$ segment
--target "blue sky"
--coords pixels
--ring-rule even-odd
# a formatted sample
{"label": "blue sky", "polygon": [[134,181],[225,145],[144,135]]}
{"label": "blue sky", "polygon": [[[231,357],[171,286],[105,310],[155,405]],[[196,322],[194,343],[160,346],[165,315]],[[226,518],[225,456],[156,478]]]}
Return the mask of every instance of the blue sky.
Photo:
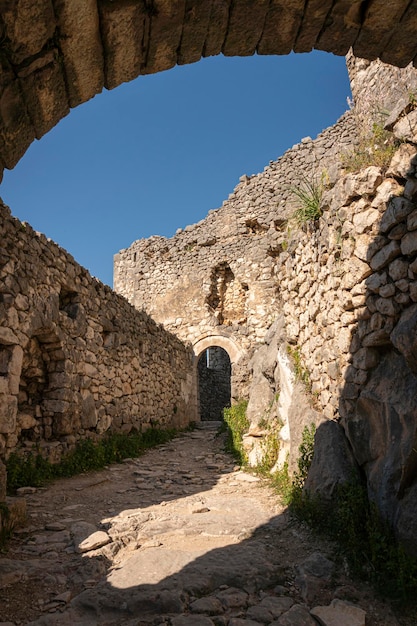
{"label": "blue sky", "polygon": [[19,219],[26,221],[65,248],[95,276],[112,286],[113,255],[136,240],[156,234],[171,237],[178,228],[200,221],[210,209],[219,207],[236,185],[241,174],[256,174],[305,136],[313,137],[332,124],[346,111],[350,89],[344,58],[320,52],[307,54],[271,57],[256,56],[243,58],[214,57],[158,74],[141,77],[112,91],[106,91],[74,110],[43,138],[34,142],[15,169],[5,173],[0,195]]}

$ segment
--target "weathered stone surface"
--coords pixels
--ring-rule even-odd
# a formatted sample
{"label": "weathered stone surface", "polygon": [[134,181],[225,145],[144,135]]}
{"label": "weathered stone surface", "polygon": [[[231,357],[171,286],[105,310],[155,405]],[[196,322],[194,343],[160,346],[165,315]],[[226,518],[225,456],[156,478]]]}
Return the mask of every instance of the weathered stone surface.
{"label": "weathered stone surface", "polygon": [[4,3],[2,7],[2,19],[4,26],[4,30],[3,37],[9,41],[12,62],[17,65],[21,64],[25,59],[32,57],[39,53],[45,46],[48,40],[52,38],[55,30],[55,19],[53,7],[51,0],[40,0],[36,1],[24,0],[18,0],[20,1]]}
{"label": "weathered stone surface", "polygon": [[414,209],[414,205],[402,196],[391,198],[387,209],[382,217],[379,227],[381,232],[384,233],[388,232],[391,228],[406,218]]}
{"label": "weathered stone surface", "polygon": [[335,489],[338,485],[351,481],[354,476],[358,474],[358,468],[343,429],[339,424],[333,421],[329,421],[321,424],[316,431],[314,447],[314,453],[312,463],[305,484],[305,490],[312,494],[319,494],[329,499],[331,498]]}
{"label": "weathered stone surface", "polygon": [[136,2],[115,3],[111,2],[102,2],[98,4],[100,19],[100,25],[104,51],[106,60],[105,67],[105,88],[112,89],[122,83],[132,80],[138,76],[144,59],[143,41],[148,33],[146,27],[150,25],[146,20],[146,14],[145,7]]}
{"label": "weathered stone surface", "polygon": [[229,22],[227,34],[223,45],[222,52],[227,56],[234,55],[245,56],[254,54],[257,45],[261,37],[269,3],[269,0],[238,0],[233,2],[229,16]]}
{"label": "weathered stone surface", "polygon": [[[6,3],[2,16],[6,57],[17,71],[30,65],[55,46],[64,63],[69,93],[69,106],[76,106],[100,92],[104,81],[103,68],[106,68],[106,85],[111,88],[142,73],[162,71],[179,64],[198,61],[201,55],[208,56],[223,52],[228,55],[269,54],[287,54],[291,51],[304,52],[317,48],[344,55],[351,44],[369,59],[375,59],[377,48],[383,59],[402,67],[413,61],[415,54],[415,9],[411,4],[404,13],[405,0],[397,0],[389,9],[379,0],[373,2],[372,11],[363,11],[360,1],[340,0],[336,3],[320,0],[286,2],[282,0],[230,1],[208,0],[204,3],[193,0],[179,0],[174,3],[167,0],[157,0],[150,6],[127,0],[100,0],[98,8],[95,1],[69,3],[62,0],[17,0]],[[33,103],[39,99],[40,111],[34,109],[33,114],[43,122],[36,125],[39,136],[62,114],[66,115],[66,106],[62,94],[61,80],[44,75],[42,90],[35,80],[33,90],[27,85],[27,101]],[[1,162],[12,168],[35,136],[30,137],[30,120],[26,119],[16,129],[15,147],[11,137],[1,146]],[[411,111],[398,120],[394,128],[401,138],[414,139],[413,123],[415,111]],[[378,92],[384,93],[385,81],[378,81]],[[408,81],[409,90],[414,91],[415,81]],[[405,94],[396,92],[397,103]],[[403,71],[410,77],[411,66]],[[402,113],[407,112],[407,106],[403,106]],[[45,83],[50,85],[49,95]],[[398,78],[391,70],[391,77]],[[329,172],[337,170],[333,165]]]}
{"label": "weathered stone surface", "polygon": [[273,0],[269,5],[261,38],[258,45],[258,54],[277,54],[281,49],[285,55],[290,53],[301,23],[304,6],[303,0],[296,0],[292,2],[283,4],[281,0]]}
{"label": "weathered stone surface", "polygon": [[85,553],[104,546],[108,544],[111,540],[107,533],[103,531],[96,531],[77,544],[76,545],[76,550],[81,553]]}
{"label": "weathered stone surface", "polygon": [[400,244],[394,240],[385,246],[378,252],[373,256],[370,262],[370,265],[373,271],[378,271],[382,269],[401,254]]}
{"label": "weathered stone surface", "polygon": [[353,2],[347,0],[339,2],[332,6],[331,12],[327,15],[326,27],[322,31],[315,47],[319,49],[326,49],[329,45],[334,50],[335,54],[345,55],[356,39],[361,27],[363,16],[362,16],[360,0]]}
{"label": "weathered stone surface", "polygon": [[415,255],[417,252],[417,233],[414,229],[413,231],[405,234],[401,241],[401,253],[404,255]]}
{"label": "weathered stone surface", "polygon": [[150,35],[146,39],[146,49],[143,67],[141,73],[146,74],[166,70],[172,68],[177,62],[177,53],[180,43],[186,3],[185,0],[178,0],[174,3],[164,0],[156,0],[154,4],[153,10],[148,13],[146,20],[148,23],[146,28]]}
{"label": "weathered stone surface", "polygon": [[0,395],[0,433],[10,435],[14,433],[16,429],[17,403],[17,399],[16,396],[8,395]]}
{"label": "weathered stone surface", "polygon": [[192,0],[188,0],[186,7],[179,51],[178,52],[178,64],[182,64],[196,62],[202,57],[206,38],[208,31],[210,16],[213,5],[212,1],[201,3],[196,3]]}
{"label": "weathered stone surface", "polygon": [[417,427],[417,419],[414,399],[417,388],[417,380],[408,367],[403,357],[393,352],[382,357],[379,365],[373,370],[367,383],[362,390],[355,408],[355,414],[346,421],[345,428],[356,459],[366,472],[370,497],[376,502],[382,514],[389,522],[393,522],[401,509],[401,492],[412,481],[410,471],[414,461],[413,449]]}
{"label": "weathered stone surface", "polygon": [[371,55],[370,58],[377,58],[389,43],[391,36],[389,24],[400,19],[407,6],[407,0],[401,0],[398,2],[388,4],[383,0],[379,0],[373,3],[372,11],[366,11],[360,33],[354,44],[354,51],[357,56],[363,56],[366,48],[367,53]]}
{"label": "weathered stone surface", "polygon": [[101,91],[104,83],[104,77],[103,68],[104,64],[99,26],[99,18],[96,0],[76,0],[69,3],[64,0],[55,0],[54,7],[59,26],[60,46],[62,51],[69,94],[69,105],[74,107],[88,100]]}
{"label": "weathered stone surface", "polygon": [[392,332],[390,337],[393,344],[404,356],[408,365],[413,372],[417,373],[417,305],[415,303],[402,313],[399,321]]}
{"label": "weathered stone surface", "polygon": [[390,163],[389,167],[387,171],[387,176],[394,176],[400,178],[406,178],[411,168],[411,159],[415,156],[416,152],[415,147],[407,143],[402,143],[399,147],[392,159]]}
{"label": "weathered stone surface", "polygon": [[317,626],[317,624],[313,617],[310,615],[309,610],[304,606],[299,604],[295,604],[291,609],[281,616],[276,620],[270,623],[270,626],[299,626],[301,623],[304,626]]}
{"label": "weathered stone surface", "polygon": [[29,66],[20,71],[18,75],[29,113],[36,132],[36,138],[39,139],[58,123],[64,117],[69,113],[69,107],[65,80],[57,49],[47,52],[41,59],[37,59]]}
{"label": "weathered stone surface", "polygon": [[317,606],[311,610],[311,615],[317,619],[322,626],[365,626],[366,622],[366,613],[363,609],[338,599],[334,599],[329,606]]}
{"label": "weathered stone surface", "polygon": [[321,26],[326,17],[331,6],[331,2],[328,0],[321,2],[315,0],[304,7],[304,18],[302,22],[301,27],[298,32],[295,44],[293,48],[295,52],[310,52],[315,46],[321,30]]}

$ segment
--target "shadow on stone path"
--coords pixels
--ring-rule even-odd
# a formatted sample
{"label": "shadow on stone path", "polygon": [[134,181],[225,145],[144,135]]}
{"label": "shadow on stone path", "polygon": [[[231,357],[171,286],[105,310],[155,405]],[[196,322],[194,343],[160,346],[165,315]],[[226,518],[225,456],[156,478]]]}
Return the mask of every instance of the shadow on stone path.
{"label": "shadow on stone path", "polygon": [[387,606],[377,601],[369,590],[350,581],[337,570],[332,553],[332,546],[313,537],[306,528],[292,520],[265,481],[241,471],[223,451],[224,442],[214,429],[218,424],[203,423],[200,429],[186,434],[135,459],[103,470],[57,482],[49,487],[27,495],[30,525],[14,539],[7,555],[0,559],[0,623],[43,625],[99,625],[248,626],[271,624],[278,626],[361,625],[378,626],[395,626],[406,623],[397,620]]}

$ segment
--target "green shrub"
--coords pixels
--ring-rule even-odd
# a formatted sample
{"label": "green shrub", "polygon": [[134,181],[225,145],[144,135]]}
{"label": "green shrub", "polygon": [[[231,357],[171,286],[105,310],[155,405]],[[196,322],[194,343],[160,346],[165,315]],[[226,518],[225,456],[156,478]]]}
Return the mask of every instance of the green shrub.
{"label": "green shrub", "polygon": [[290,189],[291,193],[296,197],[298,206],[293,215],[293,217],[298,224],[302,225],[310,221],[314,221],[318,220],[322,213],[321,208],[321,202],[324,190],[324,186],[322,180],[318,182],[314,179],[310,179],[304,178],[299,186],[292,186]]}
{"label": "green shrub", "polygon": [[400,143],[391,132],[387,131],[380,122],[374,122],[371,126],[370,130],[362,131],[359,137],[358,145],[353,149],[340,155],[342,167],[348,172],[355,173],[366,167],[373,165],[385,169],[388,167],[390,162]]}
{"label": "green shrub", "polygon": [[311,384],[310,375],[307,369],[303,366],[300,350],[298,346],[293,347],[287,344],[287,353],[292,359],[294,367],[295,379],[303,383],[308,391],[312,390],[311,389]]}
{"label": "green shrub", "polygon": [[28,486],[42,486],[51,479],[63,477],[68,477],[88,471],[101,469],[110,464],[119,462],[126,458],[133,458],[138,456],[147,449],[168,441],[178,433],[174,429],[163,430],[151,428],[143,433],[134,430],[130,434],[118,433],[110,433],[97,443],[89,439],[80,440],[75,447],[63,457],[60,463],[54,464],[43,458],[40,453],[31,453],[25,457],[12,453],[6,463],[7,475],[7,484],[9,493],[14,493],[19,487]]}
{"label": "green shrub", "polygon": [[223,410],[224,420],[228,427],[227,433],[226,448],[228,452],[232,453],[239,463],[243,465],[247,464],[247,457],[242,444],[243,435],[247,430],[249,426],[249,422],[246,416],[246,411],[248,403],[247,400],[240,400],[238,403],[230,407]]}

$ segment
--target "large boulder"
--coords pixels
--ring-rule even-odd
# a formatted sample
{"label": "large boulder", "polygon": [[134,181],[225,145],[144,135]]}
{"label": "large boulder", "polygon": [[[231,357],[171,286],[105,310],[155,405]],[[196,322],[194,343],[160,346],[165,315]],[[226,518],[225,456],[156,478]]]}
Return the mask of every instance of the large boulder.
{"label": "large boulder", "polygon": [[417,517],[411,494],[415,494],[417,479],[417,378],[409,368],[403,355],[391,351],[383,356],[379,365],[372,371],[368,382],[362,390],[356,403],[354,411],[346,421],[345,428],[356,460],[366,474],[370,499],[376,503],[384,518],[388,520],[403,540],[407,542],[407,547],[414,545],[413,551],[417,554],[416,533],[415,523],[410,524],[413,514]]}
{"label": "large boulder", "polygon": [[331,499],[335,490],[338,485],[345,484],[359,477],[359,467],[355,460],[349,443],[341,426],[336,421],[329,421],[320,424],[316,431],[315,438],[313,460],[304,487],[306,491],[312,495],[320,495],[327,499]]}

